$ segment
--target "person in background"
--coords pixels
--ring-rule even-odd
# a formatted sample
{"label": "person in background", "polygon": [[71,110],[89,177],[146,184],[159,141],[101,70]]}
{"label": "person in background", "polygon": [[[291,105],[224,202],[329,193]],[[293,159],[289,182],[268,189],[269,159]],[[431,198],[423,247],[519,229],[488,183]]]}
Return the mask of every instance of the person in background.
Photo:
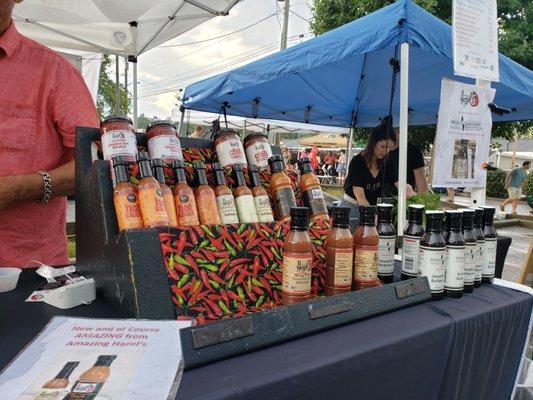
{"label": "person in background", "polygon": [[530,161],[524,161],[521,167],[517,167],[510,171],[507,175],[505,181],[505,187],[508,192],[509,198],[502,202],[499,209],[503,212],[505,211],[505,206],[512,203],[512,210],[511,214],[516,215],[516,210],[518,206],[520,200],[522,196],[522,189],[530,167]]}
{"label": "person in background", "polygon": [[340,181],[344,180],[346,171],[346,153],[344,149],[340,149],[340,154],[338,159],[337,170],[338,176]]}
{"label": "person in background", "polygon": [[314,145],[310,152],[309,157],[310,163],[316,174],[320,168],[320,164],[319,149],[315,146]]}
{"label": "person in background", "polygon": [[284,149],[283,147],[282,153],[283,161],[286,168],[287,169],[289,169],[291,158],[291,154],[289,149],[285,147]]}
{"label": "person in background", "polygon": [[[385,182],[398,186],[397,177],[393,174],[388,173],[384,166],[384,159],[396,143],[396,135],[392,129],[385,125],[381,125],[374,129],[368,139],[365,149],[351,159],[348,169],[348,173],[344,185],[344,195],[339,205],[351,208],[350,217],[359,220],[359,205],[376,205],[383,192]],[[411,186],[407,184],[407,196],[411,197],[414,193]]]}
{"label": "person in background", "polygon": [[298,159],[307,158],[311,157],[310,156],[311,149],[307,148],[299,152]]}
{"label": "person in background", "polygon": [[191,134],[190,137],[192,138],[196,138],[200,139],[202,138],[204,134],[204,130],[203,126],[197,124],[194,130]]}
{"label": "person in background", "polygon": [[66,227],[67,196],[74,193],[75,175],[74,147],[76,126],[99,127],[99,120],[95,105],[81,75],[69,61],[50,49],[21,35],[17,30],[12,19],[13,6],[22,0],[0,0],[0,205],[0,266],[25,267],[30,261],[34,260],[50,265],[63,265],[68,263]]}
{"label": "person in background", "polygon": [[336,160],[334,156],[332,150],[331,152],[330,150],[324,158],[324,163],[323,167],[325,174],[330,175],[334,175],[335,173],[335,164]]}

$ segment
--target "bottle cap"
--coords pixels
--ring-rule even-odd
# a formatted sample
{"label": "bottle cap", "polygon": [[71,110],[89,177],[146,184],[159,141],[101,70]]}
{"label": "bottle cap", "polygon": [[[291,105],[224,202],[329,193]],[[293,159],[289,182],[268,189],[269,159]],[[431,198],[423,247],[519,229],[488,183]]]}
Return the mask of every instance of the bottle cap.
{"label": "bottle cap", "polygon": [[425,208],[425,206],[420,204],[410,204],[408,210],[409,208],[409,222],[417,222],[415,223],[421,224],[423,219],[423,212]]}
{"label": "bottle cap", "polygon": [[55,379],[68,379],[71,374],[75,368],[79,365],[79,362],[75,361],[77,362],[67,362],[60,372],[56,375]]}
{"label": "bottle cap", "polygon": [[172,163],[172,165],[173,169],[180,168],[184,168],[184,164],[182,160],[174,160]]}
{"label": "bottle cap", "polygon": [[375,226],[375,221],[376,207],[374,206],[359,206],[360,218],[360,222],[359,220],[360,225]]}
{"label": "bottle cap", "polygon": [[115,355],[100,355],[102,356],[98,356],[95,366],[110,366],[112,362],[116,359],[117,356]]}
{"label": "bottle cap", "polygon": [[165,183],[166,181],[164,173],[162,160],[158,158],[154,158],[156,159],[152,159],[152,165],[154,177],[156,178],[159,183]]}
{"label": "bottle cap", "polygon": [[392,221],[393,204],[381,203],[377,205],[377,208],[378,222],[391,223]]}
{"label": "bottle cap", "polygon": [[461,211],[463,215],[463,230],[470,230],[473,228],[473,224],[475,212],[474,210],[467,208],[459,209],[459,211]]}
{"label": "bottle cap", "polygon": [[184,168],[184,164],[182,160],[176,160],[172,162],[172,164],[173,170],[176,183],[180,182],[178,183],[186,182],[186,178]]}
{"label": "bottle cap", "polygon": [[301,174],[312,173],[313,171],[309,158],[305,157],[301,158],[297,161],[297,162],[299,170]]}
{"label": "bottle cap", "polygon": [[115,167],[119,165],[127,165],[127,162],[124,156],[117,156],[113,158],[112,157],[113,167]]}
{"label": "bottle cap", "polygon": [[136,157],[137,157],[137,162],[149,160],[147,161],[150,161],[150,158],[148,153],[144,151],[142,151],[138,153]]}
{"label": "bottle cap", "polygon": [[425,212],[426,220],[426,230],[428,231],[435,232],[439,233],[442,232],[442,223],[444,216],[444,212],[436,210],[429,210]]}
{"label": "bottle cap", "polygon": [[290,209],[291,223],[291,229],[296,230],[308,230],[308,215],[309,209],[306,207],[293,207]]}
{"label": "bottle cap", "polygon": [[249,165],[249,175],[251,187],[256,187],[261,186],[261,183],[257,166],[253,165]]}
{"label": "bottle cap", "polygon": [[474,220],[473,224],[475,228],[481,228],[483,224],[483,219],[484,211],[482,208],[476,207],[471,207],[471,209],[473,209],[475,213],[474,216]]}
{"label": "bottle cap", "polygon": [[137,162],[139,166],[140,174],[141,178],[153,176],[152,174],[151,165],[151,161],[149,156],[147,152],[139,152],[137,155]]}
{"label": "bottle cap", "polygon": [[336,206],[332,208],[333,227],[346,228],[349,226],[349,220],[350,208],[348,207],[342,207]]}
{"label": "bottle cap", "polygon": [[484,213],[483,216],[483,225],[487,225],[491,226],[493,223],[495,213],[496,209],[493,207],[484,206],[480,208],[482,208]]}
{"label": "bottle cap", "polygon": [[205,164],[203,162],[199,161],[195,161],[193,164],[194,168],[197,169],[204,169],[205,171]]}
{"label": "bottle cap", "polygon": [[233,166],[233,169],[235,174],[236,182],[237,186],[246,186],[246,184],[244,176],[244,169],[242,165],[238,164],[237,164]]}
{"label": "bottle cap", "polygon": [[271,173],[274,173],[279,172],[284,170],[284,166],[282,157],[283,156],[275,154],[277,155],[272,155],[268,160],[268,164],[270,165]]}
{"label": "bottle cap", "polygon": [[463,214],[461,211],[455,210],[448,210],[445,212],[446,218],[446,231],[462,231],[462,222]]}

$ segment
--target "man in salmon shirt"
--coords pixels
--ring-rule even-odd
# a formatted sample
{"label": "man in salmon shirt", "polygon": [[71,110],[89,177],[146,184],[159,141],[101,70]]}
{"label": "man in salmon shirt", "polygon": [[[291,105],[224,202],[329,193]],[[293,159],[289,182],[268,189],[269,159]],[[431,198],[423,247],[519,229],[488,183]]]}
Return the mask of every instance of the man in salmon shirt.
{"label": "man in salmon shirt", "polygon": [[0,0],[0,266],[24,267],[32,259],[51,265],[68,264],[66,229],[66,197],[74,192],[75,172],[74,165],[75,126],[98,126],[98,119],[94,103],[80,74],[68,61],[49,49],[19,34],[11,18],[14,5],[23,0]]}

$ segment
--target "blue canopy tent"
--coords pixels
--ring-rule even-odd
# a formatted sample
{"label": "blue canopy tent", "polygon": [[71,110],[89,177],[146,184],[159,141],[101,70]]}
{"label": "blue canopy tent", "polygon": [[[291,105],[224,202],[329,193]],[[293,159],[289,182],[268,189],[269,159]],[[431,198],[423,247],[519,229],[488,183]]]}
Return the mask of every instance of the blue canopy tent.
{"label": "blue canopy tent", "polygon": [[[473,79],[455,76],[453,70],[452,28],[409,0],[400,0],[393,4],[306,42],[225,73],[220,74],[188,86],[183,97],[183,108],[218,113],[224,108],[228,114],[256,118],[295,121],[323,125],[353,127],[370,127],[378,125],[382,117],[388,114],[391,88],[391,67],[388,60],[400,54],[400,81],[395,82],[401,93],[393,97],[392,107],[393,121],[400,121],[400,154],[405,154],[407,143],[407,125],[435,124],[439,105],[441,79],[445,77],[473,84]],[[513,110],[501,116],[493,115],[495,121],[511,121],[533,119],[533,72],[500,54],[500,82],[493,85],[496,90],[495,104]],[[400,155],[400,183],[405,182],[406,159]],[[403,214],[404,187],[400,184],[399,199],[399,214]],[[403,215],[399,215],[399,228],[403,226]]]}

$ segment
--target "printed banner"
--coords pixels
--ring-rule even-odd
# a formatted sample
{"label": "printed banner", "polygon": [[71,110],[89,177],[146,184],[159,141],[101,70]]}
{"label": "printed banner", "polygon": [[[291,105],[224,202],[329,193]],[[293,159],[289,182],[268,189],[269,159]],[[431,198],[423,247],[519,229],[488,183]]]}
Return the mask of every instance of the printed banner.
{"label": "printed banner", "polygon": [[433,175],[433,187],[486,187],[486,170],[481,167],[482,163],[488,160],[492,123],[492,117],[488,104],[493,101],[495,94],[495,89],[482,87],[453,81],[448,79],[442,79],[440,103],[436,136],[434,146]]}

